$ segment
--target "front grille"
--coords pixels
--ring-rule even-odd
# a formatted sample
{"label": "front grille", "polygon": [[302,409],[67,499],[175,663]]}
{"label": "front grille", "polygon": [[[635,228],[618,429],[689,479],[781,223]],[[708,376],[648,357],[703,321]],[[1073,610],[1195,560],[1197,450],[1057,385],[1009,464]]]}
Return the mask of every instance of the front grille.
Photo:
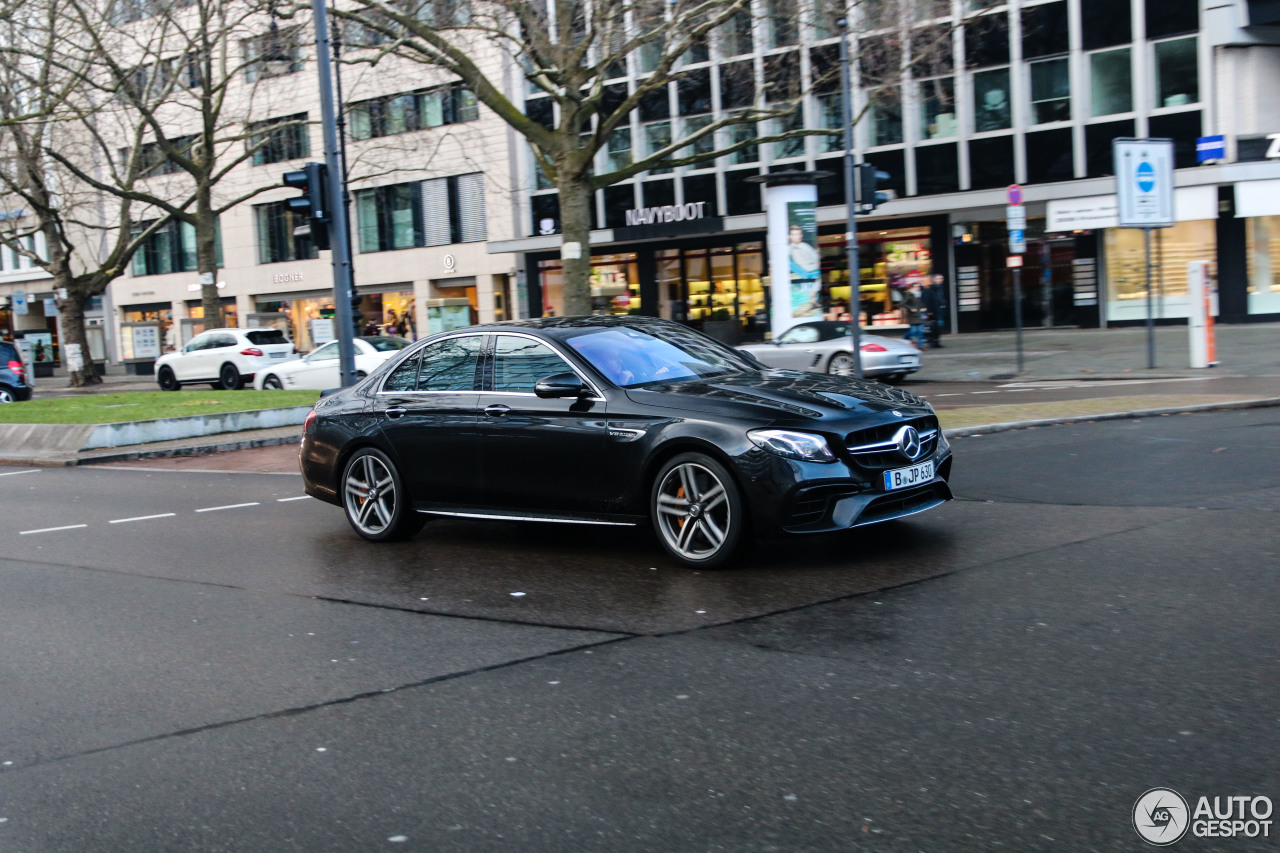
{"label": "front grille", "polygon": [[822,528],[829,525],[832,504],[840,499],[858,493],[858,489],[843,485],[813,487],[797,493],[793,498],[782,525],[785,529],[799,531],[816,528]]}
{"label": "front grille", "polygon": [[924,416],[908,420],[893,422],[850,433],[846,438],[846,448],[855,463],[862,467],[870,469],[887,469],[911,463],[898,449],[893,437],[902,426],[910,424],[919,432],[922,448],[916,459],[925,459],[937,449],[939,423],[935,416]]}

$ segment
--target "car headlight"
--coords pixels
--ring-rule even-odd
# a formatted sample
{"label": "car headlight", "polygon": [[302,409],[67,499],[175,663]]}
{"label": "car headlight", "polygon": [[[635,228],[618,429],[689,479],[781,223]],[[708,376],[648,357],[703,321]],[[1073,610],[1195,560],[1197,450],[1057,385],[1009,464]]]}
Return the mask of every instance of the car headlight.
{"label": "car headlight", "polygon": [[748,437],[758,446],[785,458],[824,463],[834,462],[835,458],[830,449],[826,439],[818,435],[797,431],[770,429],[761,429],[748,432]]}

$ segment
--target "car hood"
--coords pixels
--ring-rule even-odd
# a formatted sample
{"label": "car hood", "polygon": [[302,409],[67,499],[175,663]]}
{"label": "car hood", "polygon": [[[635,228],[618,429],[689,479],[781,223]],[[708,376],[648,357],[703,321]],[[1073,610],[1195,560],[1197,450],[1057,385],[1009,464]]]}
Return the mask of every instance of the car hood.
{"label": "car hood", "polygon": [[842,420],[855,415],[866,415],[895,410],[911,415],[927,414],[932,410],[922,399],[894,387],[855,379],[788,370],[761,370],[730,376],[657,384],[627,390],[628,397],[638,404],[726,416],[756,418],[772,422]]}

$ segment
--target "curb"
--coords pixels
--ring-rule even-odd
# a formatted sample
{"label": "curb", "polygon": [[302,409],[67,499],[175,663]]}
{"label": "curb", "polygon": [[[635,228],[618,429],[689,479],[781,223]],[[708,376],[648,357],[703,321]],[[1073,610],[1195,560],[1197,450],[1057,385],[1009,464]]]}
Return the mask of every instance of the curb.
{"label": "curb", "polygon": [[73,459],[65,464],[76,466],[154,458],[161,458],[195,456],[221,452],[276,446],[300,443],[302,435],[298,434],[221,442],[160,450],[142,450],[105,454]]}
{"label": "curb", "polygon": [[1280,406],[1280,397],[1249,400],[1147,409],[1069,417],[1062,417],[998,423],[948,429],[943,431],[947,438],[960,438],[1042,426],[1069,424],[1081,422],[1129,419],[1188,413],[1273,407]]}

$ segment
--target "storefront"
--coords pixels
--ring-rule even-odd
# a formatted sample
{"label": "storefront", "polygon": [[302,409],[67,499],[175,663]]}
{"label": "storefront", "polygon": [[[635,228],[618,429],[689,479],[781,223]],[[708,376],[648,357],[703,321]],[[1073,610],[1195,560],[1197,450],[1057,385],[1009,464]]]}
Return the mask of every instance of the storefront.
{"label": "storefront", "polygon": [[[1153,229],[1151,235],[1151,262],[1152,310],[1156,321],[1189,317],[1187,270],[1189,260],[1206,260],[1217,263],[1216,223],[1212,220],[1180,221],[1172,227]],[[1148,314],[1146,253],[1143,230],[1134,228],[1107,228],[1104,233],[1107,294],[1107,323],[1145,322]]]}
{"label": "storefront", "polygon": [[335,313],[332,290],[286,294],[269,294],[255,297],[255,315],[252,319],[255,324],[270,326],[284,331],[300,352],[307,352],[334,338],[333,321]]}
{"label": "storefront", "polygon": [[1254,217],[1247,221],[1246,238],[1247,242],[1248,314],[1253,315],[1280,314],[1280,215]]}
{"label": "storefront", "polygon": [[371,292],[369,288],[361,288],[355,308],[359,315],[355,320],[363,335],[379,335],[398,336],[416,340],[418,336],[414,293],[411,284],[394,285],[395,289],[379,292]]}
{"label": "storefront", "polygon": [[[762,341],[770,328],[768,262],[763,231],[708,237],[693,236],[661,242],[598,247],[591,260],[591,293],[593,314],[644,314],[682,322],[729,343]],[[930,220],[887,228],[866,227],[859,235],[860,296],[866,325],[899,325],[898,306],[903,288],[922,282],[934,272],[945,272],[945,265],[935,270],[934,248],[945,236],[946,218],[936,217]],[[821,281],[820,307],[812,319],[834,319],[848,309],[850,286],[843,228],[833,225],[820,228]],[[564,285],[562,264],[558,254],[529,254],[529,308],[531,316],[562,316],[564,312]]]}

